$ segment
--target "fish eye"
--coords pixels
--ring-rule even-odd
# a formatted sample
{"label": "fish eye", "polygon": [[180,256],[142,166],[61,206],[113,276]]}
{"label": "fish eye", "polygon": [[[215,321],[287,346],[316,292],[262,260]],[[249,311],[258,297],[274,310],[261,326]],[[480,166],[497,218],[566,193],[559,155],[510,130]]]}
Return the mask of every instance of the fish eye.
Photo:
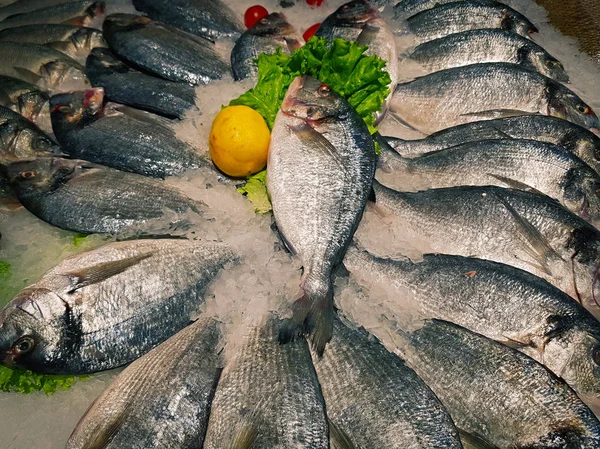
{"label": "fish eye", "polygon": [[318,89],[318,95],[322,97],[326,97],[330,95],[330,87],[325,84],[321,84]]}
{"label": "fish eye", "polygon": [[557,61],[551,60],[550,60],[546,62],[547,67],[552,68],[554,68],[558,66]]}
{"label": "fish eye", "polygon": [[592,360],[593,360],[595,364],[600,365],[600,346],[595,346],[592,350]]}
{"label": "fish eye", "polygon": [[36,172],[32,170],[28,170],[30,171],[24,171],[20,173],[21,178],[26,179],[31,179],[35,178],[36,174]]}
{"label": "fish eye", "polygon": [[51,143],[49,140],[43,137],[38,137],[40,138],[35,139],[33,143],[34,148],[37,150],[45,150],[50,147]]}
{"label": "fish eye", "polygon": [[263,18],[259,20],[260,24],[267,24],[268,21],[267,18]]}
{"label": "fish eye", "polygon": [[69,105],[61,104],[54,107],[54,111],[57,111],[65,114],[71,112],[71,108]]}
{"label": "fish eye", "polygon": [[31,351],[34,347],[35,342],[31,336],[25,336],[18,339],[13,345],[13,350],[20,354],[25,354]]}

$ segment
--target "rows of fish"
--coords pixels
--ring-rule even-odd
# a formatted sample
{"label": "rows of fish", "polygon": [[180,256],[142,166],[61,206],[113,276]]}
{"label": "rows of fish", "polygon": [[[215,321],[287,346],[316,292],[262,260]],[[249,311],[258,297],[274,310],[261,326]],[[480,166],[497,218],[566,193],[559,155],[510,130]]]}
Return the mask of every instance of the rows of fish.
{"label": "rows of fish", "polygon": [[[302,262],[299,297],[285,297],[284,307],[245,321],[240,330],[206,311],[207,293],[229,270],[248,263],[241,248],[207,239],[167,238],[203,235],[208,206],[167,185],[163,179],[196,168],[215,170],[200,150],[176,137],[171,123],[197,111],[194,86],[232,74],[235,80],[257,76],[253,60],[259,53],[299,49],[303,41],[281,13],[272,13],[244,32],[235,13],[219,0],[133,1],[142,14],[108,14],[100,29],[85,28],[112,3],[21,0],[0,9],[0,50],[23,58],[0,67],[0,166],[2,187],[42,220],[70,231],[116,235],[125,239],[67,258],[25,289],[0,311],[0,364],[51,374],[84,374],[130,364],[86,412],[68,440],[67,448],[381,448],[480,447],[599,448],[600,421],[581,400],[600,393],[600,324],[595,317],[599,293],[600,140],[591,130],[600,128],[594,111],[564,84],[569,78],[562,64],[530,39],[538,29],[517,11],[491,0],[404,0],[394,6],[360,0],[345,3],[324,20],[316,35],[356,40],[386,61],[391,80],[388,118],[431,135],[416,141],[372,135],[351,105],[314,77],[299,77],[290,85],[272,130],[266,177],[276,226],[284,247]],[[356,234],[366,209],[368,218],[375,213],[427,255],[418,262],[367,244]],[[393,34],[409,30],[420,43],[409,56],[431,74],[399,85],[398,51]],[[336,279],[345,269],[365,293],[367,316],[357,316],[333,298],[340,292]],[[374,287],[379,284],[397,291],[385,299],[387,310],[381,319]],[[384,344],[362,327],[375,318],[393,342]],[[71,93],[56,89],[71,77],[92,85]],[[404,323],[406,302],[422,320],[415,329]],[[223,57],[215,41],[235,40],[230,58]],[[215,180],[230,182],[215,171]],[[230,336],[242,332],[241,342]]]}

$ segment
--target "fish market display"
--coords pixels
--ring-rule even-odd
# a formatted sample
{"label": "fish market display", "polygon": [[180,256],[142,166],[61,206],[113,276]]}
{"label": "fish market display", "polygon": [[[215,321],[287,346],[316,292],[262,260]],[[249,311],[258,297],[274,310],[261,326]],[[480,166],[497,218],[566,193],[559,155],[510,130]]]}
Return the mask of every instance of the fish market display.
{"label": "fish market display", "polygon": [[[334,334],[322,357],[313,358],[325,400],[329,420],[357,447],[366,448],[427,448],[431,447],[462,448],[457,432],[451,419],[437,398],[415,373],[397,356],[387,351],[379,342],[375,341],[363,330],[354,330],[336,317],[334,321]],[[331,428],[332,440],[335,434]]]}
{"label": "fish market display", "polygon": [[50,100],[52,124],[54,132],[65,152],[77,159],[83,159],[119,169],[153,177],[164,177],[182,172],[187,169],[200,167],[208,164],[192,146],[177,139],[173,130],[149,119],[142,120],[124,113],[106,111],[103,101],[104,92],[99,88],[65,94],[58,94]]}
{"label": "fish market display", "polygon": [[41,90],[36,86],[20,79],[7,76],[0,75],[0,105],[8,108],[18,113],[28,120],[36,121],[40,114],[48,116],[48,107],[49,95]]}
{"label": "fish market display", "polygon": [[189,35],[176,29],[151,20],[145,17],[128,14],[112,14],[105,19],[103,26],[104,36],[112,51],[125,61],[145,71],[169,80],[193,84],[207,83],[212,79],[220,79],[223,74],[229,71],[228,64],[222,60],[215,50],[212,42],[206,39]]}
{"label": "fish market display", "polygon": [[[600,129],[600,121],[590,106],[565,86],[538,73],[514,64],[499,63],[471,65],[439,71],[397,86],[392,98],[390,109],[396,116],[413,128],[425,133],[434,132],[444,128],[487,118],[497,118],[528,114],[542,114],[562,118],[589,129]],[[425,115],[420,111],[429,111]]]}
{"label": "fish market display", "polygon": [[518,64],[561,82],[568,82],[569,78],[562,64],[538,45],[532,41],[516,34],[499,29],[479,29],[453,34],[418,45],[410,55],[410,59],[419,62],[430,73],[441,70],[478,63],[503,62]]}
{"label": "fish market display", "polygon": [[332,333],[333,292],[331,272],[341,260],[359,222],[370,192],[375,166],[374,143],[364,122],[347,102],[316,79],[306,76],[296,78],[289,87],[273,127],[267,170],[267,184],[273,206],[273,212],[277,226],[288,248],[301,259],[304,267],[301,284],[303,296],[294,303],[292,319],[282,331],[284,340],[290,339],[298,326],[304,323],[311,335],[313,347],[321,354]]}
{"label": "fish market display", "polygon": [[96,1],[84,0],[48,6],[29,12],[8,17],[0,22],[0,30],[28,25],[41,24],[70,24],[80,26],[86,26],[96,17],[104,14],[106,3],[102,1]]}
{"label": "fish market display", "polygon": [[227,245],[175,239],[153,239],[112,243],[68,258],[45,274],[39,281],[27,287],[0,312],[0,360],[4,365],[50,373],[87,373],[116,367],[132,361],[185,327],[201,309],[205,289],[225,264],[234,260],[232,251]]}
{"label": "fish market display", "polygon": [[270,54],[274,53],[278,47],[285,54],[290,54],[304,44],[303,38],[297,34],[296,30],[287,22],[282,14],[277,13],[273,13],[261,19],[256,25],[245,32],[236,42],[231,53],[231,63],[234,79],[238,80],[250,77],[257,77],[258,70],[254,61],[261,53]]}
{"label": "fish market display", "polygon": [[407,347],[400,349],[407,362],[432,389],[448,410],[458,428],[481,439],[494,447],[565,448],[597,448],[600,444],[600,422],[569,387],[559,378],[549,372],[541,365],[519,352],[448,322],[434,320],[426,322],[422,328],[406,335]]}
{"label": "fish market display", "polygon": [[278,343],[279,322],[276,316],[268,315],[263,323],[251,326],[236,352],[223,370],[212,404],[204,449],[241,448],[265,449],[270,448],[292,449],[296,448],[317,449],[329,449],[329,432],[323,397],[311,359],[309,348],[305,339],[301,338],[284,345]]}
{"label": "fish market display", "polygon": [[202,446],[215,387],[223,363],[221,358],[222,336],[220,324],[213,319],[201,319],[175,335],[127,367],[104,393],[96,401],[77,426],[66,445],[67,449],[89,448],[99,444],[106,448],[145,448],[159,446],[173,448],[197,448]]}
{"label": "fish market display", "polygon": [[398,297],[389,299],[392,301],[407,297],[402,289],[408,289],[412,295],[415,306],[423,317],[447,320],[517,349],[535,359],[562,378],[579,393],[595,395],[600,391],[600,324],[588,311],[566,294],[545,281],[529,273],[510,266],[476,258],[437,254],[425,255],[423,261],[416,263],[406,260],[395,260],[377,257],[352,245],[344,258],[344,265],[354,275],[363,280],[376,279],[381,283],[392,285],[397,289]]}

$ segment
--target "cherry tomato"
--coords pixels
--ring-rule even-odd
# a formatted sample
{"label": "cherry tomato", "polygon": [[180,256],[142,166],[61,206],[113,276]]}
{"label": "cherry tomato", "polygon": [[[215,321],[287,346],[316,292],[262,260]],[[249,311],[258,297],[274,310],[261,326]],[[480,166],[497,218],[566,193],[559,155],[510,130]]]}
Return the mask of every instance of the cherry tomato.
{"label": "cherry tomato", "polygon": [[263,6],[259,5],[254,5],[247,9],[244,16],[244,21],[247,28],[251,28],[259,21],[263,18],[268,15],[268,11]]}
{"label": "cherry tomato", "polygon": [[319,27],[320,27],[321,23],[316,23],[310,27],[303,33],[303,37],[305,41],[308,41],[309,38],[313,36]]}
{"label": "cherry tomato", "polygon": [[324,0],[306,0],[306,2],[309,6],[314,7],[318,7],[322,5],[323,1]]}

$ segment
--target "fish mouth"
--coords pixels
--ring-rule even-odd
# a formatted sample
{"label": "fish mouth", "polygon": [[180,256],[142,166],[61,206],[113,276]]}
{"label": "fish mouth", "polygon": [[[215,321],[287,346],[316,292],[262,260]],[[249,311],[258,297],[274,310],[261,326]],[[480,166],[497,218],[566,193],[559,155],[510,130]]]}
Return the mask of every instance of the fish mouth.
{"label": "fish mouth", "polygon": [[101,87],[97,88],[85,89],[84,97],[82,103],[83,108],[92,112],[95,113],[102,109],[104,105],[104,89]]}

